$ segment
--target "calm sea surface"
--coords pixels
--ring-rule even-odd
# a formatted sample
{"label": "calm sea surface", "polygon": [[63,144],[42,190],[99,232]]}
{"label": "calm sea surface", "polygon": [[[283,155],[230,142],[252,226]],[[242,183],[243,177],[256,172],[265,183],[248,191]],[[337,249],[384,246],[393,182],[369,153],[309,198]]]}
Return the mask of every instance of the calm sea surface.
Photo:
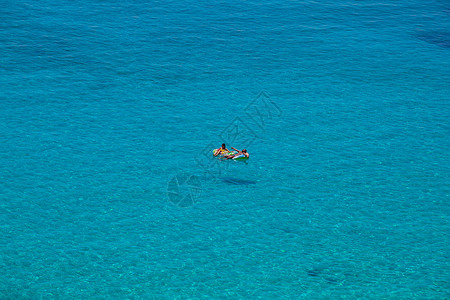
{"label": "calm sea surface", "polygon": [[[1,299],[278,299],[388,299],[441,299],[450,297],[450,154],[450,2],[442,0],[422,1],[203,1],[6,1],[0,1],[0,293]],[[219,161],[210,154],[223,143],[251,153],[248,161]]]}

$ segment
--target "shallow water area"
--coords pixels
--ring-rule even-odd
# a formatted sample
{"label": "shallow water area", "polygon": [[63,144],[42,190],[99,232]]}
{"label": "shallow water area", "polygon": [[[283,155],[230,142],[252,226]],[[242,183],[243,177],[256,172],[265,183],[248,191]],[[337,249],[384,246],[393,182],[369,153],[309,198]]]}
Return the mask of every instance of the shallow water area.
{"label": "shallow water area", "polygon": [[[0,27],[0,242],[0,298],[133,298],[182,299],[202,298],[411,299],[442,299],[450,296],[449,252],[449,122],[450,69],[448,1],[400,1],[393,3],[374,1],[306,1],[281,3],[272,1],[232,3],[199,1],[142,3],[20,1],[0,7],[4,19]],[[246,161],[218,160],[210,152],[223,143],[251,153]]]}

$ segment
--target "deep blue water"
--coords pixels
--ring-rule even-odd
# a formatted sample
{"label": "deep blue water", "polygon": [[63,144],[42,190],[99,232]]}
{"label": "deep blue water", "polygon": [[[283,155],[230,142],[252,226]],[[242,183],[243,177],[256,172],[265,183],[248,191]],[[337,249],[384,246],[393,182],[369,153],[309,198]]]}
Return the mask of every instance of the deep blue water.
{"label": "deep blue water", "polygon": [[[236,1],[158,1],[147,3],[132,1],[42,1],[0,1],[0,298],[57,299],[153,298],[160,299],[238,298],[242,299],[303,298],[442,299],[450,296],[449,180],[450,118],[450,5],[448,1]],[[210,153],[223,142],[232,147],[249,149],[250,159],[246,162],[218,161]]]}

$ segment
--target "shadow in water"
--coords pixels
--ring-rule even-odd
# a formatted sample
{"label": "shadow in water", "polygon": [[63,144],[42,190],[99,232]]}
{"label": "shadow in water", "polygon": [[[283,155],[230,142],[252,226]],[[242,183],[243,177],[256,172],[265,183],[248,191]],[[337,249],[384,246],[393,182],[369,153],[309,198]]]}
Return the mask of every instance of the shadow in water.
{"label": "shadow in water", "polygon": [[256,181],[243,179],[231,177],[222,177],[219,179],[228,184],[239,185],[243,185],[247,186],[252,184],[256,184],[257,183]]}

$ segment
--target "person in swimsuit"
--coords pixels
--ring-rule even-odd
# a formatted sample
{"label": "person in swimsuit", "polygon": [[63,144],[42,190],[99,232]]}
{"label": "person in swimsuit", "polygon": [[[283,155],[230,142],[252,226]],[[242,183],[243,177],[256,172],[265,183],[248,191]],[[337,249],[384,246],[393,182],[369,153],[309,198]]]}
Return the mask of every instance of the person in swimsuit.
{"label": "person in swimsuit", "polygon": [[215,151],[213,155],[216,156],[220,154],[228,153],[231,152],[227,149],[225,144],[223,143],[221,147],[222,148],[219,148]]}
{"label": "person in swimsuit", "polygon": [[248,158],[249,158],[249,154],[246,149],[243,149],[242,151],[235,148],[231,147],[232,149],[237,151],[237,153],[232,155],[226,155],[222,158],[228,159],[232,159],[240,156],[244,156]]}

